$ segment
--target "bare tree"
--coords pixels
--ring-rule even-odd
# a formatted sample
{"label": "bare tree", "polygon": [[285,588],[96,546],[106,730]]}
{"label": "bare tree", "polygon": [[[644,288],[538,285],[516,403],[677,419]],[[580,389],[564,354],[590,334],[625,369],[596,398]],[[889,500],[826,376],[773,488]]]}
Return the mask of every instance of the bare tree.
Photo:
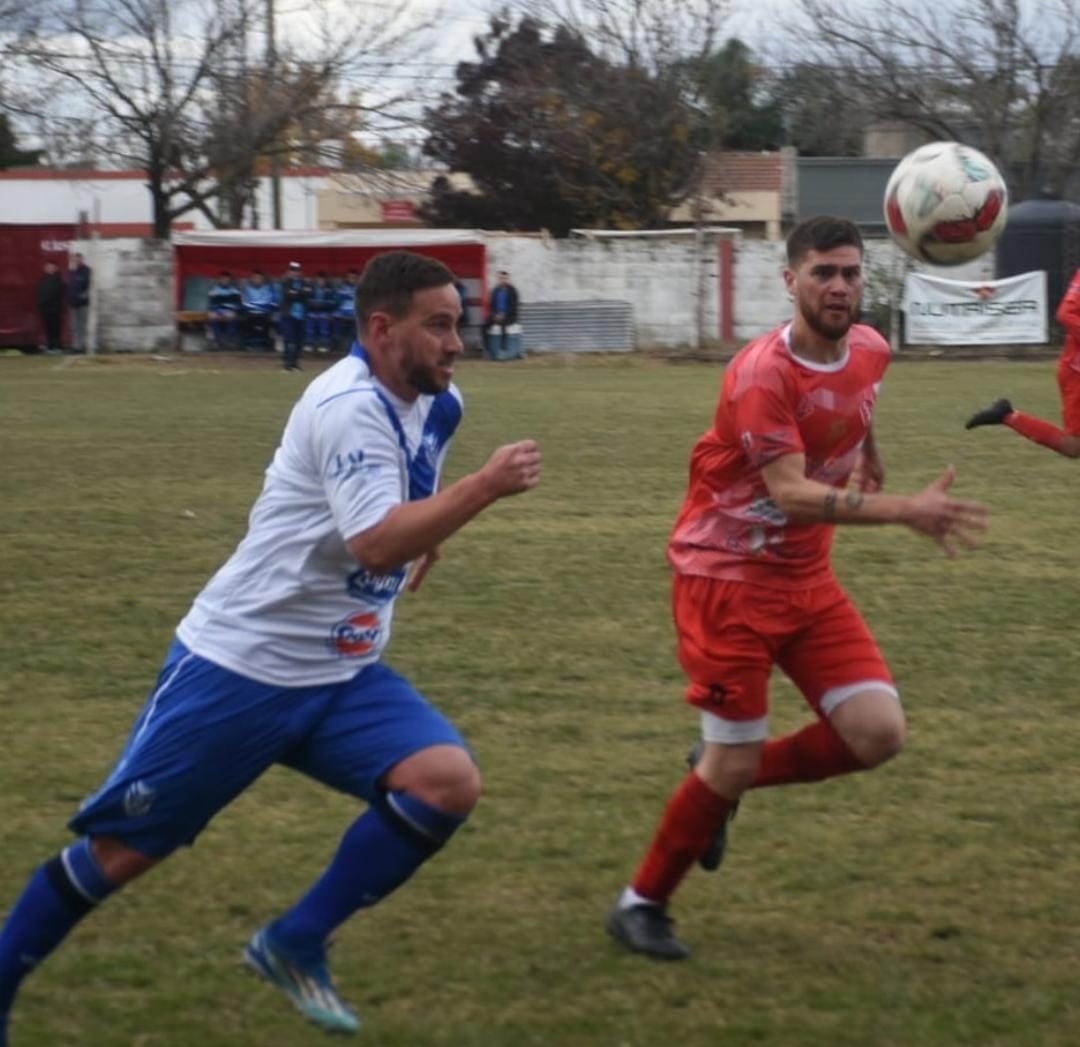
{"label": "bare tree", "polygon": [[899,121],[924,132],[928,137],[961,140],[984,150],[999,164],[1015,195],[1022,198],[1045,186],[1061,193],[1072,170],[1080,163],[1080,6],[1073,0],[955,0],[899,0],[871,7],[836,0],[799,0],[807,22],[795,30],[800,57],[825,63],[846,92],[875,118]]}
{"label": "bare tree", "polygon": [[652,74],[680,75],[713,53],[720,41],[722,30],[732,10],[728,0],[575,0],[514,0],[513,6],[540,23],[551,27],[564,26],[585,40],[596,54],[616,64],[645,69]]}
{"label": "bare tree", "polygon": [[[431,23],[411,16],[407,0],[397,0],[353,11],[329,0],[312,0],[278,25],[285,44],[266,40],[266,13],[273,10],[273,0],[56,0],[54,21],[18,44],[17,52],[25,66],[59,79],[68,89],[48,112],[53,120],[92,117],[107,140],[111,161],[145,170],[153,204],[154,236],[167,239],[172,220],[196,208],[216,225],[238,217],[237,187],[249,189],[262,157],[303,153],[315,146],[304,133],[315,129],[322,136],[354,134],[361,114],[369,121],[392,119],[402,99],[377,89],[380,72]],[[376,85],[362,105],[347,93],[349,83]],[[223,194],[227,200],[223,216],[215,205]]]}

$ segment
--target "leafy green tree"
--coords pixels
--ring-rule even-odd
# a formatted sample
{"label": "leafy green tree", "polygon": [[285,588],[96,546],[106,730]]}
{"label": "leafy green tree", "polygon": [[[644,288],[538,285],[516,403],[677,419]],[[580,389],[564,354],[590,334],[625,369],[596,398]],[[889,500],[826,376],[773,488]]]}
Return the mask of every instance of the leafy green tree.
{"label": "leafy green tree", "polygon": [[743,150],[774,150],[784,143],[784,128],[781,108],[776,98],[770,96],[767,70],[755,60],[751,49],[739,39],[731,38],[722,47],[695,63],[691,75],[701,104],[706,111],[707,146],[710,150],[720,147]]}
{"label": "leafy green tree", "polygon": [[697,160],[693,131],[695,120],[679,78],[597,55],[580,32],[563,25],[546,32],[537,21],[525,16],[515,27],[506,17],[494,17],[487,34],[476,39],[477,60],[458,65],[456,90],[427,112],[425,154],[450,169],[470,174],[476,193],[455,192],[444,179],[438,181],[422,214],[432,223],[525,230],[546,229],[560,237],[576,226],[644,228],[662,226],[671,207],[687,193]]}

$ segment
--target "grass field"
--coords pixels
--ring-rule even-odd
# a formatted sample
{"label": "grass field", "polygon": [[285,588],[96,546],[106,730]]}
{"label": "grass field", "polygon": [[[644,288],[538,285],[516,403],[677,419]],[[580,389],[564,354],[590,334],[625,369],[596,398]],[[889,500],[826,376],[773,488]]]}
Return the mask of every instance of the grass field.
{"label": "grass field", "polygon": [[[449,465],[450,478],[479,465],[493,445],[531,434],[542,442],[546,473],[537,491],[496,505],[453,540],[420,594],[401,599],[390,659],[456,720],[476,747],[487,791],[470,824],[406,889],[345,927],[332,956],[341,991],[361,1010],[370,1047],[635,1047],[716,1045],[1076,1045],[1080,1039],[1080,656],[1077,643],[1078,467],[1003,430],[962,431],[968,411],[1006,392],[1029,411],[1059,415],[1051,363],[897,363],[889,374],[876,423],[893,490],[915,490],[953,461],[960,493],[993,503],[992,531],[980,552],[950,563],[929,543],[899,529],[846,529],[836,540],[837,570],[871,622],[903,692],[911,726],[907,750],[874,774],[749,795],[734,826],[729,860],[719,875],[691,874],[673,909],[694,959],[663,967],[615,951],[601,919],[638,859],[697,729],[674,657],[663,546],[683,490],[688,449],[711,417],[720,368],[637,359],[465,364],[459,378],[469,409]],[[37,863],[67,841],[63,822],[111,764],[155,674],[174,625],[209,574],[232,550],[300,382],[266,363],[106,358],[98,361],[0,360],[0,912]],[[351,801],[275,769],[216,820],[200,840],[95,914],[26,984],[13,1018],[12,1047],[36,1045],[295,1045],[322,1042],[273,992],[241,970],[238,953],[253,929],[293,899],[323,865],[355,810]],[[807,715],[791,686],[775,682],[773,730],[796,727]]]}

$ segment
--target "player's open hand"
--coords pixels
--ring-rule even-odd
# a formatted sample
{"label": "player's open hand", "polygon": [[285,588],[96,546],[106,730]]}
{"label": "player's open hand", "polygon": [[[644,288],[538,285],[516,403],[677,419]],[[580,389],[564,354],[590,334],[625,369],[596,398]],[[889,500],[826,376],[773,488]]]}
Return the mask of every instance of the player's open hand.
{"label": "player's open hand", "polygon": [[923,490],[911,498],[905,522],[915,530],[932,538],[949,558],[955,557],[959,546],[969,549],[977,548],[977,538],[988,526],[989,509],[984,503],[953,498],[948,493],[957,473],[951,464],[943,473]]}
{"label": "player's open hand", "polygon": [[524,492],[535,486],[539,480],[541,464],[541,454],[537,442],[530,439],[499,447],[480,471],[497,498]]}

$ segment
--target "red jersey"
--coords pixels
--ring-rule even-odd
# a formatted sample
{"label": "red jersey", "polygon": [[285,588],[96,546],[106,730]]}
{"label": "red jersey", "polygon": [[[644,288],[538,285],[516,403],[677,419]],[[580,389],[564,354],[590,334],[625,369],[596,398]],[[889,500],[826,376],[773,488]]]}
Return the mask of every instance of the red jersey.
{"label": "red jersey", "polygon": [[795,357],[789,346],[789,324],[746,345],[727,366],[713,426],[698,441],[691,456],[689,488],[668,545],[668,559],[676,573],[754,582],[776,588],[799,588],[817,585],[831,576],[829,557],[833,525],[790,523],[770,496],[760,469],[775,459],[794,453],[805,454],[807,477],[832,486],[845,486],[869,427],[880,381],[891,357],[888,343],[872,328],[857,324],[849,330],[845,356],[828,365]]}
{"label": "red jersey", "polygon": [[1080,371],[1080,270],[1076,271],[1056,313],[1056,318],[1065,330],[1066,334],[1062,355],[1059,359],[1061,363],[1067,364],[1072,370]]}

